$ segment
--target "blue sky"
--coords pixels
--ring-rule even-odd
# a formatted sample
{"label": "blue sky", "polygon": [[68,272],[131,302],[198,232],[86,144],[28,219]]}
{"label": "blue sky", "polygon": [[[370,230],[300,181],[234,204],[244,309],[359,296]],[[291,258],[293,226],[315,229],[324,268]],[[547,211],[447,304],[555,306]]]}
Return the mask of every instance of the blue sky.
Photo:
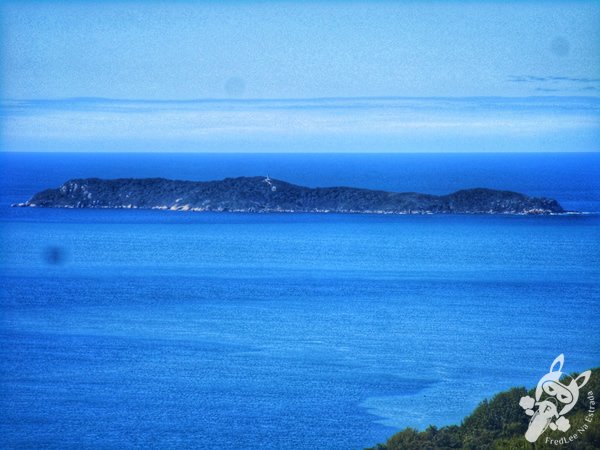
{"label": "blue sky", "polygon": [[[6,1],[0,4],[1,24],[2,150],[79,151],[490,151],[596,151],[600,149],[600,2],[274,2],[94,2],[90,1],[50,2]],[[229,99],[219,103],[202,101],[178,102],[205,99]],[[337,102],[326,100],[301,101],[299,99],[340,98]],[[393,102],[382,102],[372,97],[396,98]],[[546,100],[530,100],[531,96],[547,96]],[[371,100],[351,101],[366,96]]]}

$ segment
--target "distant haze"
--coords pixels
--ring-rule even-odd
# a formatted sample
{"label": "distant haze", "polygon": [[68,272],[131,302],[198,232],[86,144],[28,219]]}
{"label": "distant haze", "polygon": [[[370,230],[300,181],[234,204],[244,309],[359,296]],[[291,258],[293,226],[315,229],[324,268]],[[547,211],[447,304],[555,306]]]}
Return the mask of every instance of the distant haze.
{"label": "distant haze", "polygon": [[519,98],[486,97],[482,98],[357,98],[298,100],[145,101],[137,100],[76,99],[55,101],[5,101],[3,113],[4,125],[2,146],[5,150],[23,151],[244,152],[532,152],[598,151],[599,147],[600,125],[598,119],[599,100],[594,97],[541,97]]}

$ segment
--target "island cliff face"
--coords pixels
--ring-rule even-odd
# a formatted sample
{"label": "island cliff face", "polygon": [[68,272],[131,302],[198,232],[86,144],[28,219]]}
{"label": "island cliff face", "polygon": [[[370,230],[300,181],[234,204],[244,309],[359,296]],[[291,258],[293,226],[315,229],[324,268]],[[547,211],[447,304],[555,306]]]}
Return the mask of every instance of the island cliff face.
{"label": "island cliff face", "polygon": [[57,208],[129,208],[203,211],[260,212],[360,213],[399,214],[547,214],[564,213],[563,209],[556,200],[530,197],[519,193],[479,188],[462,190],[448,195],[439,196],[416,193],[400,193],[345,187],[309,188],[266,177],[239,177],[216,181],[202,182],[171,180],[161,178],[104,180],[95,178],[69,180],[58,188],[45,190],[36,194],[28,201],[13,206]]}

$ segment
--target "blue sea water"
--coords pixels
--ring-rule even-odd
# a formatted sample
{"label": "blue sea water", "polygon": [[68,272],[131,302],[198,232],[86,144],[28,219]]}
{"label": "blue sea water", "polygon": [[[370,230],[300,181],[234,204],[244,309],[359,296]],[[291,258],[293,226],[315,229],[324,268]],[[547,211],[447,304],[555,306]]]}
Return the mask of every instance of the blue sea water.
{"label": "blue sea water", "polygon": [[565,353],[567,373],[600,365],[600,217],[596,215],[537,217],[505,216],[407,216],[276,214],[223,214],[122,210],[76,210],[9,208],[43,188],[56,187],[69,178],[151,176],[203,180],[262,174],[310,186],[347,185],[403,191],[442,193],[477,185],[557,198],[568,209],[600,213],[600,154],[414,155],[276,155],[0,154],[0,338],[0,446],[60,448],[106,447],[213,448],[360,448],[383,441],[400,428],[459,423],[482,399],[514,385],[533,386],[559,353]]}

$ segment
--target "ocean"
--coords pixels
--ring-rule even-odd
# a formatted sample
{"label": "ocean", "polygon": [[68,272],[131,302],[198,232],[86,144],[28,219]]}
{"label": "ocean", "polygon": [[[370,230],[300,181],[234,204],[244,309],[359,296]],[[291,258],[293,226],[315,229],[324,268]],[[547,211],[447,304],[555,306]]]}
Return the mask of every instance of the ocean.
{"label": "ocean", "polygon": [[[566,373],[600,366],[600,154],[325,154],[68,154],[0,153],[0,447],[87,448],[135,447],[182,448],[358,449],[384,441],[400,428],[457,424],[483,399],[512,386],[534,386],[558,354],[564,353]],[[399,216],[316,214],[255,214],[122,210],[78,210],[10,208],[43,188],[56,187],[72,177],[163,177],[201,181],[241,175],[262,175],[308,186],[349,186],[440,194],[471,187],[497,188],[556,198],[567,209],[589,214],[539,217],[519,216]]]}

